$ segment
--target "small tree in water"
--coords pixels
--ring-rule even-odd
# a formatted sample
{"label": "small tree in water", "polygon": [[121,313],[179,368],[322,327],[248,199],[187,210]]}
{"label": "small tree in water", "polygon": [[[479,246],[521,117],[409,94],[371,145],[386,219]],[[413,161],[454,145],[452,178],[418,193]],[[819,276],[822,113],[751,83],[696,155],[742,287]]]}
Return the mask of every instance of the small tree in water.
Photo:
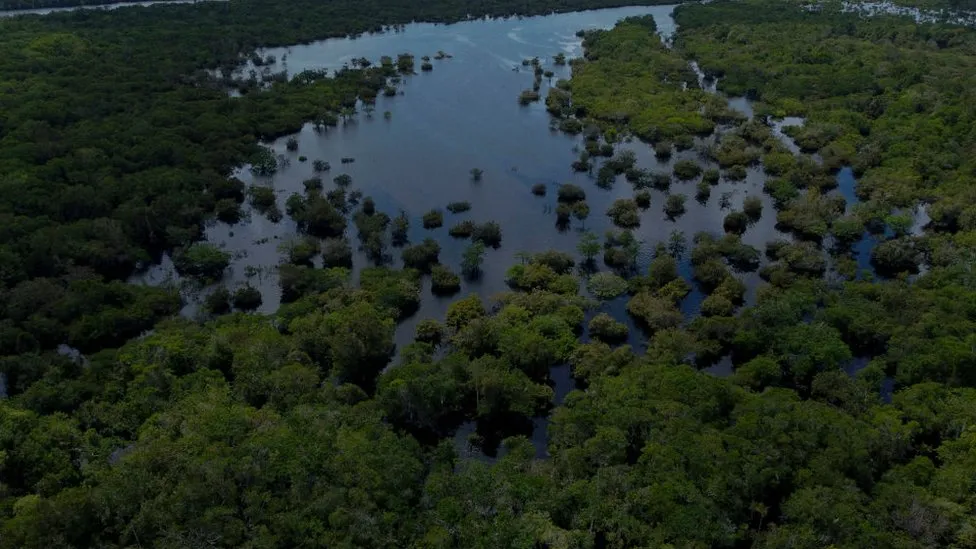
{"label": "small tree in water", "polygon": [[601,249],[601,244],[599,238],[591,231],[587,231],[583,233],[577,246],[577,250],[584,259],[586,263],[591,264]]}
{"label": "small tree in water", "polygon": [[470,171],[472,181],[478,182],[482,180],[483,176],[483,170],[476,168],[472,168]]}
{"label": "small tree in water", "polygon": [[467,247],[463,253],[461,265],[462,273],[469,279],[477,278],[480,274],[481,270],[481,266],[485,253],[485,247],[482,242],[476,241]]}

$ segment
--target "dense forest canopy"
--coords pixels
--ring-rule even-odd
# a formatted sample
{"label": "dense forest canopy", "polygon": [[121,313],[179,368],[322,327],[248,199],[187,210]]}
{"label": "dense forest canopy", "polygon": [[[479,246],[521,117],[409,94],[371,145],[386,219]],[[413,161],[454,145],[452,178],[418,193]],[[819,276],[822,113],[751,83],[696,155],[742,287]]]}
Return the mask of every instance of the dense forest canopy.
{"label": "dense forest canopy", "polygon": [[[367,267],[353,284],[346,225],[380,238],[399,223],[365,199],[346,221],[346,192],[322,194],[321,179],[287,200],[286,209],[308,238],[290,247],[280,273],[284,306],[273,315],[246,314],[255,299],[242,287],[204,322],[173,317],[182,304],[176,288],[127,284],[130,274],[168,252],[189,279],[218,280],[231,258],[200,240],[204,224],[262,199],[231,174],[243,162],[273,164],[258,140],[291,134],[307,122],[334,125],[352,103],[374,99],[412,60],[241,86],[242,98],[227,97],[224,80],[204,70],[237,67],[257,48],[370,31],[414,20],[449,22],[481,15],[531,14],[620,5],[615,1],[557,0],[548,2],[238,1],[113,11],[92,11],[0,20],[0,368],[8,397],[0,401],[0,547],[613,547],[976,547],[976,176],[974,30],[943,24],[919,25],[899,17],[862,18],[828,4],[818,11],[775,0],[716,2],[679,7],[673,49],[662,45],[652,18],[630,18],[611,30],[584,33],[585,57],[573,62],[573,79],[551,89],[546,106],[560,126],[597,132],[611,153],[599,171],[644,186],[671,185],[671,175],[641,173],[632,158],[614,152],[615,135],[637,135],[663,154],[710,135],[698,153],[711,168],[677,163],[674,177],[705,184],[761,165],[779,222],[794,238],[768,244],[757,303],[744,307],[745,287],[736,275],[759,268],[761,251],[742,242],[737,230],[762,213],[753,204],[725,219],[726,235],[696,234],[687,245],[694,280],[679,277],[677,251],[659,245],[646,272],[590,280],[593,295],[631,294],[627,309],[650,339],[644,355],[619,342],[628,328],[606,315],[592,316],[574,269],[598,256],[631,266],[640,244],[622,230],[604,245],[581,242],[581,259],[555,251],[527,255],[506,274],[513,291],[488,300],[460,295],[443,318],[419,323],[414,343],[395,350],[394,327],[418,308],[423,276],[456,285],[433,239],[403,249],[405,268]],[[451,437],[464,421],[474,421],[485,446],[502,444],[496,462],[463,459]],[[748,121],[699,86],[690,59],[723,91],[755,99],[757,116]],[[502,228],[486,223],[464,229],[477,241],[463,272],[476,272],[484,246],[498,246]],[[788,130],[804,154],[795,156],[772,134],[766,117],[804,116],[805,124]],[[879,279],[858,274],[851,245],[866,233],[879,240],[871,258]],[[549,369],[569,362],[578,388],[555,408]],[[860,178],[856,207],[837,200],[835,171],[849,166]],[[551,411],[547,460],[524,438],[534,418]],[[677,306],[694,283],[706,294],[700,315],[686,323]],[[589,189],[564,184],[557,197],[567,216],[577,215]],[[735,374],[721,379],[697,369],[728,355]],[[615,222],[624,226],[638,209],[636,199],[613,205]],[[931,222],[914,232],[906,213],[924,205]],[[320,246],[328,251],[325,269],[307,265]],[[56,352],[65,342],[86,356]]]}

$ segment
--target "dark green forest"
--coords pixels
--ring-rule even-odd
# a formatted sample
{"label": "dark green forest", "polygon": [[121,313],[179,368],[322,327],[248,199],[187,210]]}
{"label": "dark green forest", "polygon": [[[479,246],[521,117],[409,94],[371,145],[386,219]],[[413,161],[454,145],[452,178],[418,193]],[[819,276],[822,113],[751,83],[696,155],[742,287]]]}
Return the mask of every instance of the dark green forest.
{"label": "dark green forest", "polygon": [[[631,272],[637,244],[625,230],[605,244],[580,242],[580,258],[557,252],[528,254],[507,272],[512,291],[487,300],[460,295],[442,319],[419,322],[414,343],[396,350],[393,330],[419,307],[422,276],[457,285],[454,273],[438,264],[438,244],[428,240],[403,250],[408,268],[368,267],[355,285],[348,267],[345,214],[310,183],[307,196],[294,195],[286,207],[308,237],[327,237],[336,260],[325,268],[308,267],[297,247],[280,271],[284,305],[273,315],[257,315],[247,286],[236,290],[219,314],[202,321],[178,317],[183,302],[175,288],[128,284],[129,276],[168,253],[187,278],[218,280],[230,258],[200,241],[205,224],[262,203],[232,172],[240,164],[270,161],[257,142],[297,132],[305,123],[333,126],[358,99],[369,103],[408,67],[406,58],[331,74],[309,72],[260,84],[217,78],[250,59],[255,48],[370,32],[416,20],[446,23],[483,15],[539,14],[628,4],[614,0],[470,1],[230,1],[0,19],[0,367],[9,397],[0,401],[0,548],[139,547],[455,547],[463,548],[790,547],[976,548],[976,132],[976,30],[897,17],[857,17],[828,2],[816,10],[773,0],[724,1],[679,6],[673,48],[662,45],[652,18],[630,18],[608,31],[584,32],[585,58],[572,61],[573,79],[549,90],[545,105],[559,126],[587,126],[587,143],[608,145],[607,176],[623,175],[638,188],[671,183],[670,175],[644,173],[612,148],[619,136],[632,134],[663,153],[719,131],[701,157],[716,169],[676,164],[676,178],[705,184],[761,165],[778,225],[794,237],[757,249],[742,242],[737,229],[763,213],[752,206],[725,219],[726,235],[696,234],[687,243],[694,280],[682,279],[674,253],[659,245],[647,271]],[[600,255],[608,265],[627,264],[592,293],[630,294],[627,310],[650,340],[643,355],[620,343],[628,328],[607,315],[593,316],[575,273]],[[748,122],[699,86],[688,60],[695,60],[721,92],[753,98],[759,115]],[[494,461],[465,458],[451,437],[468,420],[499,449]],[[351,218],[360,233],[385,235],[391,220],[365,201]],[[858,175],[858,204],[848,212],[835,198],[836,171],[848,166]],[[477,271],[484,246],[498,246],[502,228],[488,223],[464,229],[479,242],[464,275]],[[767,120],[789,115],[807,119],[788,131],[805,154],[793,155],[772,135]],[[555,407],[549,368],[569,362],[577,388]],[[527,437],[533,418],[550,413],[548,457],[541,459]],[[870,277],[858,271],[852,245],[866,234],[876,237]],[[686,324],[678,307],[693,282],[707,294],[699,315]],[[758,270],[765,282],[751,307],[736,273]],[[564,184],[559,199],[569,216],[586,198],[583,189]],[[905,213],[922,205],[930,215],[926,230],[912,232]],[[722,379],[699,369],[729,356],[735,373]],[[621,225],[638,208],[625,200],[612,213]],[[82,351],[84,360],[56,352],[61,343]]]}

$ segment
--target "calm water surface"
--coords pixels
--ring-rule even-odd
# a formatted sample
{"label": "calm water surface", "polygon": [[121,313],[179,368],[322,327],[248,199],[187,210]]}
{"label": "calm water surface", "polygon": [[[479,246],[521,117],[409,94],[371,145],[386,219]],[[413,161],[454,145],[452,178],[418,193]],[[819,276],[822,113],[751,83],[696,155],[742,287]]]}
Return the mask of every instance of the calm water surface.
{"label": "calm water surface", "polygon": [[[375,199],[379,209],[395,216],[402,209],[411,217],[411,242],[432,236],[442,244],[441,262],[457,269],[467,241],[451,239],[446,230],[459,220],[498,221],[504,230],[501,249],[487,251],[481,280],[463,284],[461,296],[473,291],[485,297],[507,290],[503,273],[516,261],[517,252],[555,249],[573,253],[583,227],[601,234],[612,226],[604,213],[615,199],[633,197],[633,188],[621,177],[611,191],[598,189],[589,175],[571,172],[582,139],[549,131],[549,116],[541,103],[520,107],[516,96],[534,82],[531,70],[521,67],[521,59],[537,57],[560,78],[569,78],[569,68],[552,65],[554,54],[581,55],[581,41],[574,34],[582,28],[608,28],[625,16],[653,14],[664,37],[673,33],[672,6],[626,8],[507,20],[485,20],[449,25],[411,24],[401,31],[262,51],[279,61],[272,71],[285,70],[291,75],[306,69],[335,69],[360,56],[376,61],[382,56],[408,52],[418,57],[444,51],[453,57],[434,61],[434,71],[405,78],[401,96],[378,99],[373,116],[359,114],[354,122],[319,135],[309,126],[295,136],[299,142],[298,152],[286,152],[284,138],[268,145],[289,159],[289,165],[271,178],[257,178],[244,169],[240,175],[249,185],[270,185],[277,191],[281,210],[288,195],[303,191],[302,181],[314,176],[311,165],[316,158],[331,162],[332,170],[326,175],[326,191],[334,187],[330,179],[341,172],[351,175],[354,188]],[[642,242],[641,267],[645,267],[655,246],[679,230],[689,239],[700,230],[722,235],[722,218],[751,194],[763,197],[766,214],[742,238],[758,248],[777,235],[772,205],[761,191],[764,177],[757,167],[744,182],[718,184],[705,204],[694,202],[695,182],[673,184],[670,192],[687,195],[687,214],[670,221],[661,212],[667,193],[652,190],[652,204],[635,233]],[[279,305],[279,291],[272,269],[280,260],[279,246],[297,233],[288,218],[276,224],[255,213],[237,225],[213,224],[206,236],[237,256],[226,283],[233,286],[248,280],[264,293],[263,312],[274,312]],[[559,232],[555,226],[556,188],[569,181],[585,188],[592,215],[583,223],[574,220],[571,229]],[[411,341],[416,322],[426,318],[442,319],[451,298],[434,298],[426,284],[420,312],[398,327],[397,345]],[[433,231],[423,230],[420,219],[425,211],[463,200],[473,203],[472,211],[457,215],[445,213],[445,227]],[[695,157],[694,151],[681,152],[668,162],[657,162],[650,147],[634,141],[622,146],[636,152],[640,167],[669,172],[677,159]],[[143,276],[143,280],[157,282],[166,278],[170,266],[166,263]],[[696,290],[682,306],[686,313],[695,314],[703,296]],[[540,182],[550,189],[546,197],[534,197],[529,189]],[[485,170],[483,182],[471,182],[469,171],[475,167]],[[602,308],[627,318],[620,303],[607,303]],[[356,269],[369,264],[363,256],[356,257]],[[754,275],[744,275],[751,288],[759,279]],[[356,158],[353,164],[340,164],[342,157]],[[690,276],[690,268],[685,261],[681,269]],[[309,157],[305,164],[298,161],[300,154]],[[391,111],[388,121],[381,113]],[[400,253],[394,249],[395,265]]]}

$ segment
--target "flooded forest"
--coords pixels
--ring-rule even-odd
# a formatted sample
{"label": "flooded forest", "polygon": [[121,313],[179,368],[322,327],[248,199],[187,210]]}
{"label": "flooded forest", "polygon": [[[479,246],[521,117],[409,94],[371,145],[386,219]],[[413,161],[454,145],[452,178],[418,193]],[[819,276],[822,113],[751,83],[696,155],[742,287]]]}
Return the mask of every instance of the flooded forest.
{"label": "flooded forest", "polygon": [[102,7],[65,2],[8,2],[0,20],[0,389],[0,548],[367,547],[551,548],[710,547],[976,547],[976,46],[976,16],[963,1],[899,0],[895,3],[780,0],[722,0],[673,4],[611,0],[437,1],[178,1]]}

